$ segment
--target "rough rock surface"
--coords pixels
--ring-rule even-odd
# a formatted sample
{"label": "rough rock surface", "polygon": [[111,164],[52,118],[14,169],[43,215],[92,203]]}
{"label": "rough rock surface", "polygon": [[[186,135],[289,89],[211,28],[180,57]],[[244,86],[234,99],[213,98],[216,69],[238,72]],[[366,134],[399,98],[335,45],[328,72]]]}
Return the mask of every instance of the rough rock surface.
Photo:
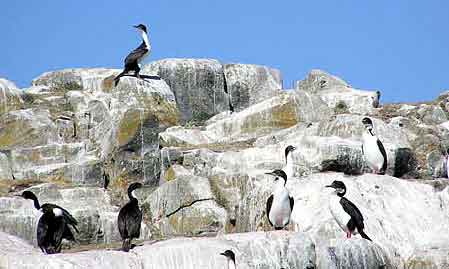
{"label": "rough rock surface", "polygon": [[48,269],[65,267],[78,268],[138,268],[165,269],[224,268],[227,264],[225,257],[218,254],[230,248],[235,252],[238,268],[272,268],[277,269],[284,268],[288,269],[299,268],[314,268],[316,256],[313,243],[307,235],[299,233],[292,233],[279,232],[275,233],[255,233],[226,235],[215,238],[179,238],[135,247],[130,253],[108,250],[100,250],[54,255],[42,255],[38,250],[31,247],[19,239],[0,232],[0,245],[11,244],[11,249],[0,248],[0,267],[9,269],[42,268]]}
{"label": "rough rock surface", "polygon": [[14,83],[5,79],[1,78],[0,79],[0,115],[7,112],[18,109],[21,109],[23,106],[23,101],[20,95],[20,91],[19,91]]}
{"label": "rough rock surface", "polygon": [[217,60],[207,59],[165,59],[150,64],[145,67],[142,72],[147,74],[156,75],[165,80],[175,94],[176,102],[181,113],[181,118],[183,122],[192,121],[196,123],[201,123],[214,115],[223,111],[229,110],[229,99],[225,87],[225,80],[223,71],[223,67]]}
{"label": "rough rock surface", "polygon": [[282,85],[281,71],[263,66],[243,64],[226,64],[224,67],[224,71],[226,82],[226,88],[229,95],[230,101],[234,111],[240,111],[250,106],[277,95],[281,93]]}
{"label": "rough rock surface", "polygon": [[374,107],[376,107],[379,102],[376,91],[365,91],[353,89],[351,86],[341,79],[320,70],[312,70],[304,80],[297,83],[297,91],[304,91],[316,94],[321,97],[326,104],[337,113],[343,113],[348,112],[358,114],[365,114],[372,111]]}

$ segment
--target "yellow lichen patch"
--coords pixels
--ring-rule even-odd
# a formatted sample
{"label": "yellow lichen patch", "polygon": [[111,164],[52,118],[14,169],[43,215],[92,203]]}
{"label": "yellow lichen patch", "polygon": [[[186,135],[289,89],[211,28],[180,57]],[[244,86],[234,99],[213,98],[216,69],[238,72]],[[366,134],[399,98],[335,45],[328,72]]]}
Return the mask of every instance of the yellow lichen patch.
{"label": "yellow lichen patch", "polygon": [[112,89],[114,86],[114,80],[115,76],[113,75],[110,76],[106,78],[102,81],[102,88],[104,92],[109,93]]}
{"label": "yellow lichen patch", "polygon": [[171,165],[165,172],[163,176],[166,181],[170,181],[176,179],[176,175],[174,170],[173,169]]}

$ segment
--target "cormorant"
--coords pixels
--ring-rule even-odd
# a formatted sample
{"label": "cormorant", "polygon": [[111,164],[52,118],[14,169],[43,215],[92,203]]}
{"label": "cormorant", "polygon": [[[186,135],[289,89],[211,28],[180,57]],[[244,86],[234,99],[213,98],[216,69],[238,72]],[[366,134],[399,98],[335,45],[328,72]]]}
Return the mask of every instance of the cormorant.
{"label": "cormorant", "polygon": [[115,86],[119,83],[120,78],[125,75],[131,71],[134,71],[136,78],[140,78],[139,71],[140,73],[140,69],[139,65],[146,56],[148,56],[151,50],[151,46],[148,37],[146,25],[140,24],[134,27],[141,33],[142,39],[142,43],[125,58],[124,65],[124,70],[118,76],[114,78]]}
{"label": "cormorant", "polygon": [[76,240],[69,226],[71,226],[77,233],[79,232],[76,226],[78,221],[66,210],[58,205],[47,203],[40,205],[38,200],[34,193],[30,191],[24,191],[20,196],[26,199],[34,200],[34,207],[43,213],[38,222],[37,229],[37,244],[44,253],[49,254],[60,253],[62,244],[62,238],[71,241],[76,241]]}
{"label": "cormorant", "polygon": [[275,185],[274,190],[272,194],[268,199],[266,205],[266,210],[268,219],[270,224],[277,230],[283,229],[289,223],[294,204],[294,199],[290,196],[288,191],[285,186],[287,180],[287,176],[285,172],[281,170],[277,169],[270,173],[265,173],[269,175],[275,176]]}
{"label": "cormorant", "polygon": [[137,198],[134,195],[134,190],[142,187],[142,183],[131,183],[128,188],[128,192],[129,202],[123,206],[120,210],[118,217],[118,226],[121,237],[123,241],[122,247],[123,251],[128,252],[131,247],[131,239],[140,237],[140,233],[142,217],[142,212],[139,207]]}
{"label": "cormorant", "polygon": [[367,131],[363,133],[362,138],[363,139],[362,150],[366,162],[369,167],[377,174],[385,174],[387,167],[387,157],[385,149],[382,143],[379,139],[373,132],[373,124],[370,118],[365,117],[361,120],[364,125],[366,130]]}
{"label": "cormorant", "polygon": [[329,201],[329,207],[332,214],[334,218],[340,227],[346,232],[347,238],[349,238],[353,235],[357,234],[357,232],[365,239],[372,241],[364,232],[364,219],[359,209],[350,201],[344,197],[346,192],[346,188],[345,184],[341,181],[333,181],[331,185],[325,186],[327,187],[335,189]]}

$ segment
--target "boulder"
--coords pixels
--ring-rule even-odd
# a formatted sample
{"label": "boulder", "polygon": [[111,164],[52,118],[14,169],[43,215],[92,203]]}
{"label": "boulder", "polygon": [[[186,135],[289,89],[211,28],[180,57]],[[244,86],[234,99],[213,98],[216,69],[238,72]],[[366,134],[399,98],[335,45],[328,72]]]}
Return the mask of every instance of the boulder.
{"label": "boulder", "polygon": [[8,80],[1,78],[0,79],[0,115],[7,112],[20,109],[23,107],[23,101],[21,97],[20,92],[14,83]]}
{"label": "boulder", "polygon": [[223,71],[223,67],[217,60],[207,59],[166,59],[154,62],[144,67],[142,73],[156,75],[166,81],[175,95],[177,105],[181,114],[181,119],[183,123],[190,121],[197,124],[203,122],[212,116],[216,114],[229,109],[229,99],[225,87],[225,80]]}
{"label": "boulder", "polygon": [[254,139],[260,136],[268,134],[272,132],[293,126],[300,122],[309,122],[323,120],[328,118],[330,113],[324,104],[317,98],[306,93],[283,93],[252,106],[240,112],[234,113],[224,118],[210,121],[210,124],[201,129],[197,128],[186,128],[178,127],[172,128],[160,134],[161,141],[161,145],[166,146],[179,146],[224,143]]}
{"label": "boulder", "polygon": [[10,163],[6,154],[0,152],[0,181],[5,180],[11,180],[13,179],[12,176],[13,175]]}
{"label": "boulder", "polygon": [[378,91],[369,91],[357,90],[353,88],[343,80],[337,77],[320,70],[312,70],[304,80],[297,83],[297,91],[303,91],[315,94],[322,98],[323,101],[337,114],[345,113],[364,114],[373,111],[373,108],[378,107],[380,95]]}
{"label": "boulder", "polygon": [[18,147],[30,147],[56,143],[60,143],[61,139],[58,135],[56,126],[50,117],[50,114],[48,110],[33,109],[27,109],[25,110],[20,110],[7,112],[0,116],[0,122],[2,123],[0,126],[0,149],[5,150],[14,149]]}
{"label": "boulder", "polygon": [[215,197],[213,195],[208,179],[200,177],[186,175],[188,176],[181,176],[164,184],[151,194],[145,201],[142,206],[151,220],[152,230],[158,230],[159,236],[180,235],[197,235],[215,233],[223,229],[226,218],[226,212],[221,206],[217,204]]}
{"label": "boulder", "polygon": [[250,106],[275,96],[281,93],[282,83],[281,73],[279,70],[263,66],[244,64],[226,64],[224,67],[224,73],[226,81],[226,88],[229,95],[230,101],[234,111],[241,111]]}

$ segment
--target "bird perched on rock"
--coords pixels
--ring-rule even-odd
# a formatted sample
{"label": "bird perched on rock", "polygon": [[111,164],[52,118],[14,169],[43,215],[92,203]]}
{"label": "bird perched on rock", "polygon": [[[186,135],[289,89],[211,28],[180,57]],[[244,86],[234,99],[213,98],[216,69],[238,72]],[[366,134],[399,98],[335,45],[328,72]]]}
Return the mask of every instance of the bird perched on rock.
{"label": "bird perched on rock", "polygon": [[296,147],[290,145],[286,147],[284,151],[285,157],[285,165],[283,169],[287,175],[287,178],[292,178],[294,175],[293,156],[293,151],[297,150],[296,149]]}
{"label": "bird perched on rock", "polygon": [[122,207],[119,212],[118,219],[118,224],[119,232],[123,241],[122,248],[123,251],[128,252],[131,248],[131,242],[133,238],[140,238],[140,233],[142,217],[142,212],[138,205],[138,201],[134,194],[135,190],[142,187],[142,183],[133,183],[128,186],[128,191],[129,202]]}
{"label": "bird perched on rock", "polygon": [[366,162],[368,166],[372,169],[374,173],[379,174],[385,174],[387,167],[387,155],[384,147],[382,143],[377,136],[373,133],[373,124],[370,118],[365,117],[361,120],[366,130],[363,134],[362,137],[363,142],[362,147],[362,151]]}
{"label": "bird perched on rock", "polygon": [[341,181],[333,181],[331,185],[325,186],[334,189],[334,191],[329,201],[329,208],[334,218],[340,227],[346,232],[347,238],[351,238],[351,235],[354,235],[358,233],[365,239],[372,241],[364,232],[364,219],[359,209],[350,201],[343,196],[346,194],[346,188],[345,184]]}
{"label": "bird perched on rock", "polygon": [[30,191],[24,191],[20,196],[23,198],[33,200],[34,204],[34,207],[43,213],[38,222],[37,229],[37,244],[44,253],[49,254],[60,253],[62,244],[62,238],[71,241],[76,241],[76,240],[69,226],[71,226],[78,234],[77,224],[78,224],[75,218],[66,210],[58,205],[47,203],[40,205],[38,200],[34,193]]}
{"label": "bird perched on rock", "polygon": [[140,70],[139,64],[148,56],[151,50],[151,44],[150,44],[147,32],[147,27],[142,24],[138,24],[140,25],[134,26],[140,33],[142,37],[142,43],[125,58],[124,65],[124,69],[118,76],[114,78],[115,86],[119,83],[120,78],[125,75],[131,71],[134,71],[136,78],[140,78],[139,74]]}
{"label": "bird perched on rock", "polygon": [[272,194],[268,199],[266,205],[266,211],[269,222],[276,230],[280,230],[289,224],[291,215],[294,205],[294,200],[289,194],[289,192],[285,186],[287,181],[287,176],[285,172],[281,170],[277,169],[272,172],[265,174],[275,176],[275,185]]}
{"label": "bird perched on rock", "polygon": [[224,252],[219,254],[225,256],[227,260],[228,264],[228,269],[236,269],[235,253],[231,250],[227,250]]}

